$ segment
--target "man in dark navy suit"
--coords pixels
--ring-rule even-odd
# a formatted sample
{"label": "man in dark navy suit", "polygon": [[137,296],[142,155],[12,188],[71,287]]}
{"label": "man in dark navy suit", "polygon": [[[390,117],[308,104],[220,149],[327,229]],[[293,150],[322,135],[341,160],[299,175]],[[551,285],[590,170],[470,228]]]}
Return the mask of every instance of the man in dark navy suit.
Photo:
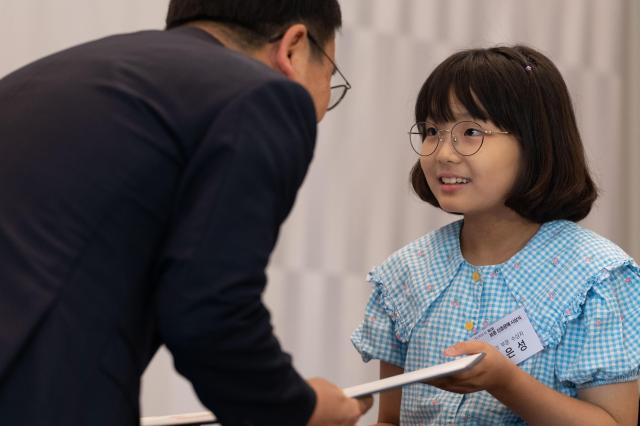
{"label": "man in dark navy suit", "polygon": [[352,425],[372,402],[346,398],[338,387],[321,379],[302,380],[273,335],[269,313],[261,302],[267,264],[280,227],[291,208],[313,155],[317,121],[345,95],[347,80],[331,89],[336,31],[342,23],[338,0],[171,0],[166,31],[148,31],[109,37],[59,52],[24,67],[0,80],[0,425],[131,425],[139,423],[140,376],[161,343],[170,348],[177,370],[191,381],[201,401],[226,425]]}

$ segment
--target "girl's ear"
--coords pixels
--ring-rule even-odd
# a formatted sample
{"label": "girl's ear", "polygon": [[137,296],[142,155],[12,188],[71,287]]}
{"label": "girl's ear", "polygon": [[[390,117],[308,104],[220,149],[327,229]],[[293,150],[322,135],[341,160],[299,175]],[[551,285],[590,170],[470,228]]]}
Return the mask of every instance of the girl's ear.
{"label": "girl's ear", "polygon": [[290,79],[297,80],[297,77],[302,74],[309,57],[309,41],[307,36],[308,31],[305,25],[301,24],[295,24],[288,28],[273,53],[274,55],[272,62],[278,70]]}

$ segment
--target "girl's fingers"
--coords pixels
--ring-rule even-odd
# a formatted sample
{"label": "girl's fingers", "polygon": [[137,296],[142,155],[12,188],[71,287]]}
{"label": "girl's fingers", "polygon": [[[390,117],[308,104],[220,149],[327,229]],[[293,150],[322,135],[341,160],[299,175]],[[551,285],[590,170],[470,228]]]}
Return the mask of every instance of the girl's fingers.
{"label": "girl's fingers", "polygon": [[459,342],[445,349],[444,354],[447,356],[455,356],[473,354],[481,352],[485,349],[487,344],[481,341],[462,341],[464,342]]}

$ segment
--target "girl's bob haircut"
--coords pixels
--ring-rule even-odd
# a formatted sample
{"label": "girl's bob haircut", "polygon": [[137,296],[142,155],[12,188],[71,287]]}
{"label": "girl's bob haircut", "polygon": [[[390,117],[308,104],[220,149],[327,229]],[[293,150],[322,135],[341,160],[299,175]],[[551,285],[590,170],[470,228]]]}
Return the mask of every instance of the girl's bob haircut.
{"label": "girl's bob haircut", "polygon": [[[597,190],[589,172],[568,89],[559,71],[546,56],[527,46],[518,45],[511,47],[465,50],[454,54],[437,66],[421,88],[416,102],[415,121],[454,122],[451,106],[452,97],[458,100],[475,119],[489,121],[514,135],[521,145],[522,159],[519,174],[505,204],[523,217],[537,223],[560,219],[578,221],[587,216],[597,196]],[[414,190],[421,199],[435,206],[440,207],[428,185],[419,160],[411,170],[411,182]]]}

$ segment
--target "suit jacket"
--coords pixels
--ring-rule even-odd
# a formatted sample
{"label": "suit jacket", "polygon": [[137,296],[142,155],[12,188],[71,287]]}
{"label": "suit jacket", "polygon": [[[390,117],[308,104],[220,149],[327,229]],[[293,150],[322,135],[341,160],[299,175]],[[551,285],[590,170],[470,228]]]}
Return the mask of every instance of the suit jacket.
{"label": "suit jacket", "polygon": [[168,345],[178,371],[191,381],[200,399],[226,425],[305,425],[315,405],[315,394],[295,371],[273,334],[269,314],[260,299],[266,280],[264,272],[281,224],[288,214],[312,157],[316,132],[315,111],[308,92],[255,60],[228,50],[207,33],[195,28],[184,27],[169,31],[148,31],[109,37],[60,52],[22,68],[0,80],[0,424],[25,425],[131,425],[139,423],[140,377],[160,343]]}

